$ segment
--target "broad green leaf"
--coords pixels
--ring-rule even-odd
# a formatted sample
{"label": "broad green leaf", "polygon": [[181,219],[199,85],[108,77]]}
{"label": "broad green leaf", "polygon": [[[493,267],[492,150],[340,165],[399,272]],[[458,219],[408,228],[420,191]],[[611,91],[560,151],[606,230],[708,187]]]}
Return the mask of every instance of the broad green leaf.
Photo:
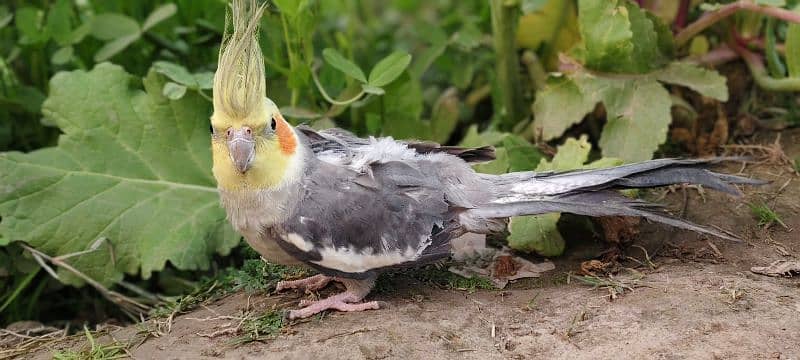
{"label": "broad green leaf", "polygon": [[579,2],[579,17],[580,31],[584,44],[586,65],[597,70],[611,70],[616,64],[630,56],[633,51],[633,33],[630,28],[630,22],[626,6],[619,6],[617,0],[584,0]]}
{"label": "broad green leaf", "polygon": [[505,148],[495,148],[495,160],[486,163],[482,163],[473,165],[473,169],[478,172],[482,173],[491,174],[501,174],[509,172],[509,164],[508,154]]}
{"label": "broad green leaf", "polygon": [[525,252],[535,252],[539,255],[549,257],[558,256],[562,254],[565,248],[565,241],[557,229],[557,223],[560,217],[560,213],[548,213],[543,215],[512,217],[509,221],[509,235],[507,239],[510,248]]}
{"label": "broad green leaf", "polygon": [[537,137],[540,130],[543,140],[548,141],[559,137],[571,126],[581,121],[585,115],[592,111],[601,98],[599,93],[590,93],[584,94],[579,84],[593,81],[593,79],[587,79],[582,75],[578,74],[572,79],[564,76],[556,77],[550,77],[545,88],[537,93],[533,106],[534,120],[533,127]]}
{"label": "broad green leaf", "polygon": [[100,40],[107,41],[121,38],[130,37],[134,35],[139,35],[141,32],[139,25],[133,18],[120,14],[114,13],[104,13],[96,16],[92,21],[92,27],[91,32],[92,36]]}
{"label": "broad green leaf", "polygon": [[59,0],[49,9],[47,17],[47,31],[60,46],[70,45],[70,35],[72,30],[71,28],[70,19],[72,15],[72,8],[69,0]]}
{"label": "broad green leaf", "polygon": [[367,94],[380,95],[378,96],[383,95],[385,94],[385,90],[382,88],[373,86],[366,84],[362,84],[362,88]]}
{"label": "broad green leaf", "polygon": [[522,12],[525,14],[540,10],[542,8],[547,4],[549,0],[522,0],[520,3]]}
{"label": "broad green leaf", "polygon": [[582,135],[580,139],[568,138],[562,145],[558,147],[555,156],[550,160],[542,160],[536,168],[536,171],[563,171],[581,168],[588,159],[591,150],[591,146],[586,135]]}
{"label": "broad green leaf", "polygon": [[382,87],[392,82],[402,74],[411,62],[411,55],[407,53],[398,51],[389,55],[380,61],[374,66],[369,75],[369,85],[378,87]]}
{"label": "broad green leaf", "polygon": [[666,140],[668,128],[671,120],[670,106],[671,102],[669,94],[658,81],[647,79],[625,81],[607,90],[604,101],[607,112],[607,122],[603,130],[599,143],[604,156],[619,158],[629,162],[649,160],[659,145]]}
{"label": "broad green leaf", "polygon": [[421,116],[424,109],[421,86],[418,80],[411,78],[406,72],[396,81],[384,87],[385,95],[381,97],[382,109],[379,102],[375,101],[366,107],[367,114],[372,114],[377,117],[378,130],[384,135],[392,136],[399,139],[410,138],[426,139],[429,134],[422,126]]}
{"label": "broad green leaf", "polygon": [[[540,215],[515,217],[511,218],[509,224],[510,235],[508,238],[509,246],[520,251],[535,252],[544,256],[557,256],[564,252],[565,242],[557,228],[557,223],[560,218],[560,213],[549,213]],[[617,159],[603,158],[588,165],[583,165],[588,159],[591,149],[591,145],[584,134],[580,139],[568,138],[564,144],[558,147],[556,154],[551,161],[541,159],[535,171],[562,171],[585,168],[594,168],[618,165],[622,162]]]}
{"label": "broad green leaf", "polygon": [[24,45],[31,45],[40,44],[46,42],[49,37],[45,26],[44,25],[44,12],[39,9],[31,7],[24,7],[17,10],[15,14],[15,25],[21,35],[20,39],[20,43]]}
{"label": "broad green leaf", "polygon": [[589,68],[601,71],[627,73],[643,73],[662,67],[672,58],[673,48],[671,34],[658,17],[651,15],[629,0],[583,0],[578,2],[580,30],[583,41],[584,57],[585,65]]}
{"label": "broad green leaf", "polygon": [[466,147],[471,147],[494,146],[501,145],[503,141],[510,134],[496,131],[489,130],[479,133],[476,125],[473,125],[468,128],[466,133],[459,145]]}
{"label": "broad green leaf", "polygon": [[60,48],[52,55],[51,60],[52,64],[61,65],[68,63],[73,58],[74,50],[72,46],[66,46],[61,48]]}
{"label": "broad green leaf", "polygon": [[177,5],[170,3],[160,6],[150,13],[142,25],[142,32],[147,31],[159,23],[165,20],[174,15],[177,11]]}
{"label": "broad green leaf", "polygon": [[323,57],[330,65],[349,76],[363,83],[367,83],[366,77],[363,71],[357,65],[346,58],[336,50],[331,48],[327,48],[323,50]]}
{"label": "broad green leaf", "polygon": [[197,87],[198,85],[194,76],[184,67],[180,65],[165,61],[156,61],[152,67],[153,70],[167,77],[176,83],[191,87]]}
{"label": "broad green leaf", "polygon": [[428,69],[445,51],[448,45],[446,42],[432,44],[421,53],[415,60],[409,69],[410,73],[416,78],[421,78],[422,76]]}
{"label": "broad green leaf", "polygon": [[[800,24],[791,23],[787,26],[785,44],[785,56],[789,77],[800,78]],[[796,12],[800,12],[800,4],[793,10]]]}
{"label": "broad green leaf", "polygon": [[509,135],[503,139],[503,147],[506,151],[508,155],[509,168],[508,172],[526,171],[535,169],[542,159],[542,154],[532,144],[520,137],[515,135]]}
{"label": "broad green leaf", "polygon": [[274,0],[275,5],[277,5],[278,9],[282,12],[287,16],[291,18],[297,17],[302,11],[305,8],[309,5],[309,0]]}
{"label": "broad green leaf", "polygon": [[449,139],[451,134],[458,124],[460,108],[460,102],[456,88],[450,88],[442,93],[434,104],[431,113],[430,126],[431,140],[440,143],[444,143]]}
{"label": "broad green leaf", "polygon": [[655,72],[655,77],[660,81],[687,87],[701,94],[724,102],[728,100],[728,91],[726,83],[726,78],[715,71],[703,68],[693,64],[685,62],[672,62],[665,69]]}
{"label": "broad green leaf", "polygon": [[[20,240],[52,256],[63,255],[85,250],[103,237],[106,245],[94,252],[70,258],[68,263],[107,286],[121,279],[124,274],[140,274],[145,278],[165,267],[167,260],[178,269],[206,269],[213,253],[227,253],[240,239],[227,224],[210,170],[211,165],[207,119],[211,111],[210,104],[195,94],[188,94],[179,101],[171,101],[160,95],[165,81],[153,71],[144,79],[144,91],[138,88],[143,84],[116,65],[101,64],[90,71],[61,72],[54,76],[50,85],[50,95],[43,107],[43,113],[63,131],[57,146],[38,150],[26,154],[14,152],[0,154],[0,242]],[[81,280],[63,273],[62,280],[71,284],[81,284]]]}
{"label": "broad green leaf", "polygon": [[0,6],[0,30],[4,28],[6,26],[13,20],[14,14],[10,12],[6,6]]}
{"label": "broad green leaf", "polygon": [[162,92],[164,96],[171,100],[179,100],[185,95],[187,90],[186,86],[182,85],[172,82],[167,82],[164,86]]}
{"label": "broad green leaf", "polygon": [[95,62],[102,62],[111,58],[121,52],[131,44],[136,41],[140,38],[140,33],[136,33],[129,36],[118,38],[107,43],[102,47],[95,53],[94,58]]}
{"label": "broad green leaf", "polygon": [[759,5],[766,6],[783,7],[787,4],[785,0],[755,0],[755,3]]}
{"label": "broad green leaf", "polygon": [[193,74],[194,79],[197,86],[200,89],[206,90],[207,89],[212,89],[213,85],[214,72],[202,72]]}

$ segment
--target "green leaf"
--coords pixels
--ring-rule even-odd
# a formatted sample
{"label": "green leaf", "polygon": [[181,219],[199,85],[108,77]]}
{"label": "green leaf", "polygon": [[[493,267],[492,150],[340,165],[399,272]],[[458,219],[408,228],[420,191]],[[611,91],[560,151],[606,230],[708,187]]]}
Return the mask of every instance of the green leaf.
{"label": "green leaf", "polygon": [[198,86],[195,76],[190,73],[185,67],[177,64],[165,61],[157,61],[153,63],[152,69],[157,72],[167,77],[176,83],[195,88]]}
{"label": "green leaf", "polygon": [[363,71],[354,63],[347,59],[340,53],[336,50],[331,48],[327,48],[323,50],[323,58],[332,66],[347,75],[363,83],[367,83],[366,77]]}
{"label": "green leaf", "polygon": [[693,64],[685,62],[673,62],[662,70],[655,72],[655,77],[660,81],[687,87],[701,94],[724,102],[728,100],[728,91],[726,83],[726,78],[715,71],[699,67]]}
{"label": "green leaf", "polygon": [[[564,252],[565,242],[557,228],[557,223],[560,218],[560,213],[549,213],[540,215],[515,217],[510,219],[509,226],[510,235],[508,238],[509,246],[518,251],[535,252],[543,256],[557,256]],[[604,158],[587,165],[583,165],[589,158],[591,147],[586,134],[579,139],[569,138],[558,149],[552,160],[543,160],[536,166],[536,171],[564,171],[583,168],[593,168],[618,165],[622,162],[618,159]]]}
{"label": "green leaf", "polygon": [[476,125],[473,125],[468,128],[466,133],[459,145],[466,147],[471,147],[494,146],[501,145],[503,141],[510,134],[496,131],[489,130],[479,133]]}
{"label": "green leaf", "polygon": [[177,7],[175,4],[169,3],[160,6],[150,13],[144,22],[142,26],[142,30],[143,32],[147,31],[161,22],[165,20],[174,15],[177,11]]}
{"label": "green leaf", "polygon": [[656,81],[648,79],[640,79],[632,81],[625,81],[617,86],[607,89],[604,101],[607,111],[607,122],[603,129],[599,144],[603,151],[603,156],[620,158],[628,162],[642,161],[651,159],[654,152],[666,139],[671,117],[670,109],[671,103],[669,93]]}
{"label": "green leaf", "polygon": [[197,86],[197,88],[205,90],[213,88],[213,84],[214,72],[202,72],[193,74],[194,79]]}
{"label": "green leaf", "polygon": [[1,30],[6,26],[13,20],[14,14],[11,13],[6,6],[0,6],[0,30]]}
{"label": "green leaf", "polygon": [[509,221],[508,229],[510,234],[507,239],[510,248],[525,252],[535,252],[542,256],[551,257],[561,255],[565,248],[565,241],[557,229],[557,223],[560,217],[559,213],[549,213],[541,215],[531,216],[512,217]]}
{"label": "green leaf", "polygon": [[402,74],[411,62],[411,55],[407,53],[398,51],[391,54],[377,63],[371,71],[369,75],[369,85],[378,87],[382,87],[392,82]]}
{"label": "green leaf", "polygon": [[673,51],[671,35],[659,18],[650,15],[635,4],[627,0],[583,0],[579,2],[579,16],[580,32],[583,39],[584,59],[586,67],[600,71],[630,73],[642,73],[662,67],[670,60]]}
{"label": "green leaf", "polygon": [[72,8],[69,0],[58,0],[49,10],[47,18],[47,31],[55,40],[60,46],[70,45],[70,36],[72,31],[70,21],[72,14]]}
{"label": "green leaf", "polygon": [[490,162],[473,165],[473,169],[478,172],[482,173],[491,174],[501,174],[509,172],[509,161],[508,154],[505,148],[495,148],[495,160],[490,161]]}
{"label": "green leaf", "polygon": [[785,0],[755,0],[755,3],[759,5],[766,6],[783,7],[787,4]]}
{"label": "green leaf", "polygon": [[366,93],[380,96],[385,94],[385,90],[382,88],[373,86],[366,84],[362,84],[362,88]]}
{"label": "green leaf", "polygon": [[290,18],[294,18],[298,16],[302,11],[305,8],[309,5],[309,0],[274,0],[275,6],[276,4],[280,11]]}
{"label": "green leaf", "polygon": [[406,72],[396,81],[384,87],[385,93],[381,101],[374,101],[366,107],[366,112],[374,116],[373,121],[377,121],[378,127],[382,134],[399,138],[424,138],[429,134],[421,126],[421,116],[424,109],[421,86],[418,80],[411,78]]}
{"label": "green leaf", "polygon": [[[240,239],[227,224],[210,170],[211,166],[207,117],[211,110],[207,101],[194,94],[188,94],[179,101],[171,101],[160,95],[165,81],[153,71],[144,79],[144,91],[137,88],[142,83],[118,66],[101,63],[91,71],[62,72],[55,75],[50,83],[50,95],[43,107],[43,114],[63,130],[57,146],[26,153],[13,152],[0,154],[0,241],[21,240],[53,257],[85,250],[101,238],[105,238],[106,248],[68,259],[71,265],[107,286],[121,279],[124,274],[140,274],[145,278],[165,267],[167,260],[178,269],[207,269],[212,253],[227,253]],[[80,280],[63,272],[62,280],[71,284],[82,284]]]}
{"label": "green leaf", "polygon": [[179,100],[185,95],[187,90],[186,86],[182,85],[172,82],[167,82],[164,86],[162,92],[164,96],[171,100]]}
{"label": "green leaf", "polygon": [[60,48],[53,54],[51,58],[51,62],[56,65],[62,65],[68,63],[73,58],[74,50],[72,46],[66,46],[61,48]]}
{"label": "green leaf", "polygon": [[49,38],[49,36],[44,25],[44,12],[39,9],[31,7],[25,7],[17,10],[15,14],[16,19],[15,20],[16,27],[21,35],[19,42],[24,45],[35,45],[45,43]]}
{"label": "green leaf", "polygon": [[544,141],[548,141],[559,137],[571,126],[581,121],[591,111],[601,99],[601,92],[585,93],[581,88],[586,86],[593,79],[586,79],[583,75],[577,74],[574,79],[562,76],[558,77],[550,77],[545,88],[537,93],[536,99],[533,105],[534,119],[533,126],[538,135],[539,130]]}
{"label": "green leaf", "polygon": [[446,42],[432,44],[419,55],[409,69],[410,73],[416,78],[420,78],[427,70],[446,50],[448,45]]}
{"label": "green leaf", "polygon": [[535,169],[542,159],[542,155],[532,144],[520,137],[515,135],[509,135],[503,139],[503,147],[506,151],[508,155],[509,172],[526,171]]}
{"label": "green leaf", "polygon": [[[789,76],[795,78],[800,78],[800,24],[792,23],[787,26],[785,42],[785,57]],[[800,12],[800,4],[793,10],[796,12]]]}
{"label": "green leaf", "polygon": [[114,13],[104,13],[96,16],[92,21],[92,27],[91,32],[92,36],[100,40],[107,41],[139,35],[141,32],[139,25],[133,18],[120,14]]}
{"label": "green leaf", "polygon": [[544,5],[548,3],[549,0],[522,0],[520,4],[524,15],[536,11],[540,10]]}
{"label": "green leaf", "polygon": [[107,43],[102,47],[95,53],[94,58],[95,62],[102,62],[109,59],[122,51],[126,48],[131,44],[140,38],[140,33],[136,33],[129,36],[118,38]]}

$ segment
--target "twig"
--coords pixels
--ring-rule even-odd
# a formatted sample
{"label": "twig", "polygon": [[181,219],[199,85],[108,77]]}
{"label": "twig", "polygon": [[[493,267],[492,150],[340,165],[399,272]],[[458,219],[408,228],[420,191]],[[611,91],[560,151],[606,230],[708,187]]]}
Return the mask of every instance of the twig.
{"label": "twig", "polygon": [[747,65],[756,83],[764,90],[789,92],[800,91],[800,78],[794,77],[789,77],[781,79],[774,78],[769,75],[760,56],[741,46],[732,41],[727,45],[740,55]]}
{"label": "twig", "polygon": [[789,22],[800,23],[800,13],[796,13],[792,11],[776,7],[768,6],[762,6],[746,0],[741,0],[724,5],[714,11],[708,12],[699,19],[689,25],[678,33],[675,37],[675,43],[677,47],[681,47],[688,43],[689,40],[707,28],[723,19],[728,17],[741,10],[756,12],[783,20]]}
{"label": "twig", "polygon": [[122,310],[127,312],[129,316],[138,313],[146,313],[152,308],[124,295],[115,291],[108,289],[98,282],[61,259],[71,257],[69,254],[59,257],[52,257],[40,251],[23,244],[22,247],[29,252],[40,265],[52,276],[59,281],[60,279],[53,269],[46,265],[45,259],[54,265],[67,271],[80,278],[98,291],[107,299],[113,303],[117,304]]}
{"label": "twig", "polygon": [[360,333],[362,333],[376,330],[374,329],[367,328],[363,328],[361,329],[353,330],[353,331],[334,334],[330,336],[316,340],[317,343],[322,343],[334,338],[345,336],[348,336]]}

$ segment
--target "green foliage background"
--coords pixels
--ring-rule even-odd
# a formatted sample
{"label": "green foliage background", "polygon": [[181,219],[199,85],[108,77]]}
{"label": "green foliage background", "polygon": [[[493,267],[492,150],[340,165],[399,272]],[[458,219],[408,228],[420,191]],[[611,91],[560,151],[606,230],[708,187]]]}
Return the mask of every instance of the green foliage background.
{"label": "green foliage background", "polygon": [[[742,13],[721,22],[689,43],[679,43],[671,30],[677,9],[656,8],[657,1],[599,0],[432,0],[359,1],[355,0],[272,0],[262,21],[261,43],[267,65],[268,94],[291,121],[320,128],[339,126],[361,134],[423,139],[468,146],[496,146],[498,159],[475,168],[486,173],[599,167],[652,158],[666,141],[674,105],[691,106],[672,91],[676,87],[691,88],[692,94],[723,102],[730,99],[725,77],[694,59],[727,42],[730,32],[766,34],[766,66],[749,66],[759,85],[777,83],[780,90],[796,91],[800,65],[800,26]],[[94,283],[110,288],[145,289],[147,293],[172,294],[187,291],[187,280],[242,262],[239,236],[227,225],[210,172],[208,121],[213,74],[224,26],[225,0],[132,1],[10,0],[0,6],[0,176],[0,324],[20,319],[51,318],[64,309],[45,301],[45,295],[58,292],[77,299],[95,296],[89,290],[72,288]],[[516,249],[552,257],[562,253],[566,245],[557,228],[558,214],[511,219],[509,244]],[[700,6],[695,1],[684,15],[696,21],[704,11],[715,11],[728,5]],[[33,249],[56,259],[48,264],[58,271],[50,274],[34,261]],[[795,2],[771,1],[765,5],[793,9]],[[774,43],[785,43],[780,54]]]}

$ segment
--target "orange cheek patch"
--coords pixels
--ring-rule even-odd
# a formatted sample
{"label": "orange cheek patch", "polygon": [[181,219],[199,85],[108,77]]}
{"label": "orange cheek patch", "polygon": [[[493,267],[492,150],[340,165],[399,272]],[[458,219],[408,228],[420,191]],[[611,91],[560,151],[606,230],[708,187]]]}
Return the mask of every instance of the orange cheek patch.
{"label": "orange cheek patch", "polygon": [[277,114],[276,135],[278,139],[280,147],[282,153],[286,155],[290,155],[294,153],[297,145],[297,141],[291,127],[280,114]]}

